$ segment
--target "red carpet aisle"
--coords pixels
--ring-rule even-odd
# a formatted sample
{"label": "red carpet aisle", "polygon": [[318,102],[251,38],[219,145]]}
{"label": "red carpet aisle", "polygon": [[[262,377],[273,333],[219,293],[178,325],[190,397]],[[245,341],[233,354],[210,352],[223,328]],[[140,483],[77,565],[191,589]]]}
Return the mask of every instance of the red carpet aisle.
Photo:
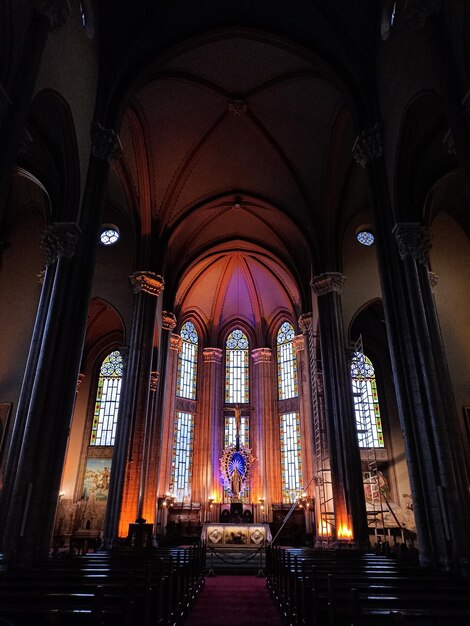
{"label": "red carpet aisle", "polygon": [[272,599],[267,588],[266,579],[253,576],[217,576],[213,578],[206,578],[205,588],[198,599],[187,620],[185,626],[282,626],[283,622],[277,608]]}

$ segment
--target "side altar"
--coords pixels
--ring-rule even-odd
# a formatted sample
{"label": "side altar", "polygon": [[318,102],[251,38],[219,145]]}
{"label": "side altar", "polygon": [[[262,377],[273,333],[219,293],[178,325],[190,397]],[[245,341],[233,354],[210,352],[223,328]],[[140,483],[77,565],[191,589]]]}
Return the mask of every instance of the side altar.
{"label": "side altar", "polygon": [[226,548],[234,547],[241,548],[257,548],[272,540],[272,537],[269,524],[254,524],[224,523],[204,523],[201,538],[209,547]]}

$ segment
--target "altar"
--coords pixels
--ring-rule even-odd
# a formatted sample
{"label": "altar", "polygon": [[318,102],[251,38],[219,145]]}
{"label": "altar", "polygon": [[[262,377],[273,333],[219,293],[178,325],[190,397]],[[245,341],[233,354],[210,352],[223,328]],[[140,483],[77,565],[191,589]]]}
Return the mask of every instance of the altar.
{"label": "altar", "polygon": [[202,530],[201,539],[208,547],[225,548],[257,548],[272,540],[269,524],[255,524],[225,523],[205,523]]}

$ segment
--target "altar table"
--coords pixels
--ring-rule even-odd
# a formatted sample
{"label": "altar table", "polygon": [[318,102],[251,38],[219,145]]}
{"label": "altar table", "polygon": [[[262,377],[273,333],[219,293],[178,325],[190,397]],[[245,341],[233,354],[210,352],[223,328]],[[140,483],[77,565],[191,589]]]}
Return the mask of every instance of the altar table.
{"label": "altar table", "polygon": [[204,523],[201,538],[208,546],[215,547],[238,547],[256,548],[272,540],[269,524],[248,524],[226,523]]}

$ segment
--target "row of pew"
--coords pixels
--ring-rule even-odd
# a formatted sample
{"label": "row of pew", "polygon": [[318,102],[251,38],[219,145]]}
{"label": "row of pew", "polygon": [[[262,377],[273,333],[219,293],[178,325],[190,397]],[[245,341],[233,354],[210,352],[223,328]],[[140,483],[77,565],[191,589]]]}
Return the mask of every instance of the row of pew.
{"label": "row of pew", "polygon": [[204,584],[205,552],[200,546],[188,546],[183,548],[120,552],[99,552],[52,562],[27,570],[10,570],[0,580],[0,626],[100,626],[176,626],[181,625]]}
{"label": "row of pew", "polygon": [[268,585],[287,623],[292,626],[391,626],[395,624],[418,626],[470,626],[470,583],[468,578],[456,577],[410,564],[403,564],[390,557],[350,550],[320,550],[279,547],[268,547],[266,555],[266,569]]}

